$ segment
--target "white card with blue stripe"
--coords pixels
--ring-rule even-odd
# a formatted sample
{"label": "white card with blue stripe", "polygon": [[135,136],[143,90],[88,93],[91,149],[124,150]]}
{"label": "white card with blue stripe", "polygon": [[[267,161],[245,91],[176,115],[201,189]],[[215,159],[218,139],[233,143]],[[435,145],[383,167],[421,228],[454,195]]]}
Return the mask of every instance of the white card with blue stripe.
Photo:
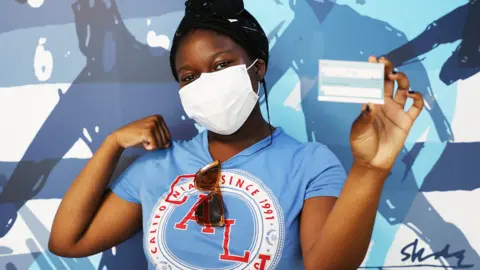
{"label": "white card with blue stripe", "polygon": [[384,63],[378,63],[360,62],[350,61],[326,60],[319,60],[319,84],[318,101],[357,103],[367,104],[365,103],[384,104]]}

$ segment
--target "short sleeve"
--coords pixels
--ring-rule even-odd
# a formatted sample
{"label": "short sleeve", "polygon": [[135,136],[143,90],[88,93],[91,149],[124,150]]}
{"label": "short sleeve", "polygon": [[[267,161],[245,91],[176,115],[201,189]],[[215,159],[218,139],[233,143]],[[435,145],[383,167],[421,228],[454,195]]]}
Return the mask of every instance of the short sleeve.
{"label": "short sleeve", "polygon": [[305,163],[310,164],[307,173],[307,177],[308,181],[305,193],[305,200],[315,197],[328,196],[335,197],[339,196],[345,182],[347,175],[341,163],[332,151],[325,146],[317,143],[317,146],[311,157],[306,157],[307,161]]}
{"label": "short sleeve", "polygon": [[141,204],[140,193],[142,182],[144,178],[147,163],[147,161],[144,155],[132,163],[111,185],[110,188],[114,194],[127,201],[139,204]]}

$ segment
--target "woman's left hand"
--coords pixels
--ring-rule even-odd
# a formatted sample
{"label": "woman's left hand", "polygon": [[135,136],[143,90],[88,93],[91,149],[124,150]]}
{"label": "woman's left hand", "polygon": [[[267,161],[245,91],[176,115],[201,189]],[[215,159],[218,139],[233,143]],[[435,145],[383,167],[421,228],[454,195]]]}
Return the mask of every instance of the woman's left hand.
{"label": "woman's left hand", "polygon": [[[380,171],[388,172],[392,167],[403,146],[411,127],[423,108],[423,98],[421,94],[416,92],[409,92],[410,84],[406,75],[402,72],[394,73],[394,68],[392,63],[388,60],[382,57],[378,59],[375,57],[371,56],[368,62],[377,63],[383,63],[385,67],[384,96],[384,104],[373,104],[363,105],[361,114],[355,121],[352,126],[350,137],[351,146],[355,162]],[[413,99],[413,104],[406,112],[404,108],[408,97]],[[397,90],[394,95],[395,80],[398,85]]]}

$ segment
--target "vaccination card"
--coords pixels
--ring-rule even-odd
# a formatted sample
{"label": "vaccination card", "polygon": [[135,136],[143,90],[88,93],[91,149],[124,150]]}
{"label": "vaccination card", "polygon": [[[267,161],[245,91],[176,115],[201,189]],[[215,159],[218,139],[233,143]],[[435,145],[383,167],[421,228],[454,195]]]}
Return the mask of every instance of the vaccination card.
{"label": "vaccination card", "polygon": [[378,63],[361,62],[349,61],[326,60],[319,60],[319,88],[318,101],[356,103],[365,103],[384,104],[384,63]]}

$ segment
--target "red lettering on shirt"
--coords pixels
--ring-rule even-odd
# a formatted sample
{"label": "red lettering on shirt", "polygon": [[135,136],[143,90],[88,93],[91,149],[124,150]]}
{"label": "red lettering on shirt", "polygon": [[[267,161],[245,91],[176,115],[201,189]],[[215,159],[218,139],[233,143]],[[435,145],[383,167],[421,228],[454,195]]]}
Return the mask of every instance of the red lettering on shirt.
{"label": "red lettering on shirt", "polygon": [[[199,194],[199,198],[198,200],[191,208],[182,220],[174,225],[174,228],[177,229],[182,230],[186,230],[188,226],[186,222],[192,221],[196,221],[194,213],[197,206],[197,205],[207,196],[203,194]],[[210,226],[207,225],[202,228],[202,233],[208,234],[212,234],[215,233],[215,229]]]}
{"label": "red lettering on shirt", "polygon": [[245,181],[246,180],[243,180],[239,178],[237,181],[236,186],[237,187],[242,188]]}
{"label": "red lettering on shirt", "polygon": [[240,262],[246,263],[249,261],[250,251],[245,251],[243,256],[231,255],[229,250],[229,246],[231,230],[231,226],[235,224],[235,220],[233,219],[226,219],[225,222],[225,226],[223,242],[223,247],[224,253],[220,255],[219,259],[222,260]]}
{"label": "red lettering on shirt", "polygon": [[223,173],[221,176],[221,180],[222,180],[220,184],[220,185],[224,185],[226,180],[225,181],[225,176]]}
{"label": "red lettering on shirt", "polygon": [[271,256],[263,254],[261,254],[259,255],[260,263],[255,263],[254,266],[256,270],[264,270],[266,265],[266,262],[270,260],[271,258]]}
{"label": "red lettering on shirt", "polygon": [[[177,176],[177,177],[172,183],[170,187],[170,191],[166,198],[166,202],[178,205],[185,203],[188,198],[187,196],[183,195],[181,199],[180,199],[177,197],[181,194],[179,192],[174,190],[179,181],[184,178],[194,178],[195,176],[195,174],[189,174],[187,175],[183,175]],[[177,199],[179,200],[174,200]],[[172,198],[173,196],[173,200]]]}

